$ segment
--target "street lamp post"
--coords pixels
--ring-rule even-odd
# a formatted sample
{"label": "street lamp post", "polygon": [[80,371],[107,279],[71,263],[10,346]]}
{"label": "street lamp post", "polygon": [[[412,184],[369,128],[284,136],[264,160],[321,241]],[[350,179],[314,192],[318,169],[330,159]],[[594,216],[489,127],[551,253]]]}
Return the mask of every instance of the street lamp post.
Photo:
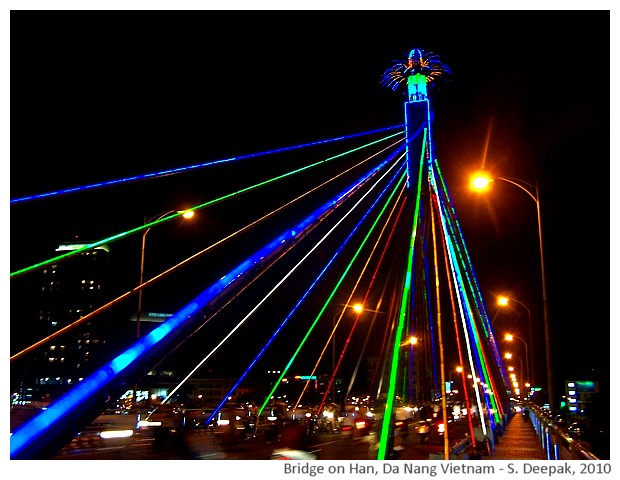
{"label": "street lamp post", "polygon": [[[550,331],[545,270],[541,217],[540,202],[538,184],[534,185],[524,181],[510,177],[497,177],[498,179],[514,185],[523,191],[535,202],[537,215],[539,245],[543,308],[543,314],[545,338],[545,344],[547,372],[547,384],[550,410],[556,409],[556,402],[553,375],[552,358],[550,340]],[[473,185],[477,189],[483,189],[492,180],[479,176],[474,179]]]}
{"label": "street lamp post", "polygon": [[452,385],[454,382],[452,379],[452,374],[455,372],[461,374],[463,370],[463,367],[459,366],[458,366],[449,371],[449,376],[450,390],[452,390]]}
{"label": "street lamp post", "polygon": [[452,378],[452,374],[455,372],[460,374],[463,370],[463,367],[459,366],[458,366],[449,371],[449,381],[452,382],[453,382]]}
{"label": "street lamp post", "polygon": [[[144,225],[146,225],[164,218],[169,215],[177,213],[181,214],[183,218],[188,219],[194,216],[194,212],[190,210],[182,211],[171,210],[154,216],[149,219],[145,217],[144,221]],[[144,266],[145,254],[146,236],[152,227],[148,227],[144,232],[142,236],[140,268],[139,286],[140,288],[144,282]],[[140,324],[142,313],[142,294],[143,290],[141,287],[138,294],[138,302],[136,314],[136,339],[140,339],[141,332],[140,331]],[[137,401],[138,387],[137,384],[134,386],[133,399],[134,406],[137,406]]]}
{"label": "street lamp post", "polygon": [[[191,210],[180,212],[172,210],[154,216],[147,220],[145,217],[144,223],[145,225],[162,219],[169,215],[176,213],[182,213],[183,218],[189,219],[195,214]],[[141,286],[144,281],[144,269],[145,253],[146,237],[151,228],[151,226],[144,231],[142,236],[140,268],[139,285]],[[136,315],[136,338],[140,339],[140,324],[142,312],[142,289],[140,289],[138,293],[138,303]]]}
{"label": "street lamp post", "polygon": [[341,308],[337,309],[334,313],[332,317],[332,373],[332,378],[331,382],[332,386],[332,403],[336,403],[335,395],[336,383],[335,375],[336,371],[336,360],[335,362],[336,354],[336,336],[335,332],[336,326],[336,317],[344,311],[347,307],[351,307],[359,315],[364,309],[363,305],[358,303],[353,305],[349,304],[342,305]]}
{"label": "street lamp post", "polygon": [[524,385],[523,374],[523,363],[522,359],[518,356],[511,353],[507,353],[503,356],[507,359],[512,359],[513,357],[517,359],[520,363],[520,369],[519,374],[520,380],[519,385],[520,387],[523,383]]}
{"label": "street lamp post", "polygon": [[332,336],[332,367],[331,369],[332,377],[331,381],[332,385],[332,403],[335,403],[335,385],[336,383],[335,378],[335,374],[336,340],[336,336],[335,332],[336,326],[336,316],[346,308],[346,304],[345,306],[335,312],[332,318],[332,329],[333,327]]}
{"label": "street lamp post", "polygon": [[[331,390],[333,402],[335,403],[335,396],[336,392],[335,390],[336,358],[336,336],[335,332],[336,328],[336,317],[343,312],[347,307],[351,307],[355,311],[358,316],[363,312],[366,312],[378,314],[383,314],[384,312],[378,310],[368,309],[364,307],[360,302],[355,304],[345,304],[335,311],[332,318],[332,369]],[[355,374],[354,373],[344,398],[345,401],[352,387]],[[355,369],[355,373],[359,366],[359,360]],[[367,336],[366,340],[368,340]]]}
{"label": "street lamp post", "polygon": [[516,335],[512,334],[507,334],[506,333],[505,338],[507,341],[511,341],[515,338],[519,340],[523,343],[525,347],[526,369],[525,371],[527,376],[529,377],[529,381],[531,381],[531,373],[529,360],[528,346],[527,342],[520,337]]}
{"label": "street lamp post", "polygon": [[528,371],[528,375],[531,382],[535,385],[535,378],[534,355],[533,338],[532,327],[531,312],[527,305],[515,298],[510,297],[500,296],[498,299],[498,305],[504,306],[508,305],[509,301],[512,300],[526,309],[528,316],[529,342],[531,350],[530,363],[531,370]]}

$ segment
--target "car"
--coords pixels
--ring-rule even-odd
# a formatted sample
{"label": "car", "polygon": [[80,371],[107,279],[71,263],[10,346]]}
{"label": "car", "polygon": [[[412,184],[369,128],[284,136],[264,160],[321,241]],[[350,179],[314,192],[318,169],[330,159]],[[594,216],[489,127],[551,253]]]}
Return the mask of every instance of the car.
{"label": "car", "polygon": [[372,428],[374,422],[373,418],[368,416],[363,416],[365,417],[360,417],[355,420],[354,427],[356,436],[363,436],[368,435]]}
{"label": "car", "polygon": [[572,423],[567,427],[567,430],[570,436],[575,439],[580,439],[584,436],[585,432],[585,425],[581,422],[577,421]]}
{"label": "car", "polygon": [[211,420],[207,426],[207,421],[213,413],[213,409],[186,409],[185,412],[185,426],[189,428],[196,428],[200,429],[207,428],[215,428],[216,424],[216,420],[215,416]]}
{"label": "car", "polygon": [[555,426],[561,427],[565,427],[567,424],[566,416],[563,414],[558,412],[553,414],[552,421]]}

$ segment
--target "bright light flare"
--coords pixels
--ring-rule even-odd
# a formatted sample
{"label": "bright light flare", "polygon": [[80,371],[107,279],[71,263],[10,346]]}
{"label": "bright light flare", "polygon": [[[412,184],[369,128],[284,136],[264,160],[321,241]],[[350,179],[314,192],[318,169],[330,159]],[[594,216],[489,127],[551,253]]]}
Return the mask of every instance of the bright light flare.
{"label": "bright light flare", "polygon": [[138,428],[153,427],[157,427],[161,426],[162,422],[160,421],[152,421],[142,420],[137,423]]}
{"label": "bright light flare", "polygon": [[120,430],[118,431],[104,431],[100,432],[100,437],[103,438],[107,439],[112,438],[125,438],[129,437],[133,435],[133,430]]}
{"label": "bright light flare", "polygon": [[509,298],[504,296],[501,296],[497,298],[497,304],[500,306],[504,306],[508,305],[509,301]]}
{"label": "bright light flare", "polygon": [[485,191],[489,189],[490,185],[493,180],[492,177],[485,173],[478,172],[471,177],[471,189],[479,191]]}

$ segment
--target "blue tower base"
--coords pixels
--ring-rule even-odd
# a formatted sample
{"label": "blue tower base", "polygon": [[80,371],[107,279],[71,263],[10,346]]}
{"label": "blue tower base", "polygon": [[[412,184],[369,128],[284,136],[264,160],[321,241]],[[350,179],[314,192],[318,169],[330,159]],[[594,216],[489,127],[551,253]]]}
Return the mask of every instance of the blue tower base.
{"label": "blue tower base", "polygon": [[410,188],[413,181],[415,183],[420,174],[420,167],[425,164],[422,160],[425,153],[425,146],[429,148],[428,142],[424,142],[426,129],[426,138],[429,138],[429,103],[426,101],[412,101],[405,103],[405,126],[407,153],[408,185]]}

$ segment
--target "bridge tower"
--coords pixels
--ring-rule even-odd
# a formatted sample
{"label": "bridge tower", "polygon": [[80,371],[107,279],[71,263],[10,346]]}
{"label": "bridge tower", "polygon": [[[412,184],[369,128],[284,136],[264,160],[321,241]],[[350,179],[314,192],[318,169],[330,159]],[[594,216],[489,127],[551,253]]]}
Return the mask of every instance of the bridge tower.
{"label": "bridge tower", "polygon": [[[493,438],[492,432],[502,421],[509,390],[509,382],[493,335],[493,331],[459,225],[449,192],[434,154],[431,127],[431,112],[427,89],[438,79],[451,72],[435,54],[414,48],[405,60],[396,61],[383,73],[382,84],[394,90],[405,87],[405,134],[408,189],[413,205],[407,272],[401,297],[400,315],[393,342],[393,349],[377,459],[384,460],[390,454],[396,396],[402,383],[399,364],[404,330],[411,335],[418,332],[423,339],[424,362],[428,362],[432,378],[432,386],[428,386],[433,401],[440,400],[443,417],[448,419],[447,401],[444,339],[449,326],[441,317],[454,319],[454,347],[461,365],[466,365],[470,380],[461,374],[471,438],[475,445],[476,437],[485,442]],[[449,436],[447,428],[444,435],[444,456],[449,459]],[[478,427],[474,427],[471,414],[474,403],[479,419]],[[414,364],[418,364],[422,354],[412,350],[408,353],[410,361],[417,354]],[[421,369],[417,367],[416,389],[420,389]],[[445,266],[445,274],[441,273],[440,264]],[[410,384],[415,379],[408,377]]]}
{"label": "bridge tower", "polygon": [[404,105],[408,179],[408,187],[413,189],[412,180],[419,178],[424,164],[423,158],[432,159],[431,122],[430,109],[427,86],[441,77],[451,73],[449,68],[440,61],[437,55],[418,49],[412,49],[405,61],[395,61],[384,73],[382,80],[383,85],[395,90],[406,86],[407,100]]}
{"label": "bridge tower", "polygon": [[[421,268],[425,262],[417,253],[422,245],[418,231],[418,226],[424,216],[423,205],[430,202],[428,179],[429,166],[433,160],[430,109],[427,89],[427,85],[451,71],[439,59],[437,55],[413,48],[405,60],[395,61],[384,73],[381,84],[395,90],[405,86],[407,99],[404,105],[407,178],[407,187],[415,205],[412,223],[412,230],[406,280],[401,300],[400,317],[394,344],[391,367],[378,452],[378,459],[386,459],[390,453],[393,433],[392,418],[395,414],[395,407],[397,391],[396,385],[399,375],[399,359],[401,355],[399,346],[403,344],[403,333],[406,329],[411,332],[414,330],[414,317],[420,317],[415,303],[420,303],[421,298],[416,293],[415,270]],[[419,362],[409,362],[416,365],[416,374],[409,373],[409,383],[416,383],[416,399],[420,397],[421,368]],[[446,419],[445,387],[442,391],[443,412]],[[434,374],[434,392],[439,391],[439,385]],[[441,362],[443,365],[443,349],[440,347]],[[412,348],[408,354],[413,358],[414,352]],[[448,441],[447,431],[444,440]],[[443,367],[441,371],[443,382]]]}

